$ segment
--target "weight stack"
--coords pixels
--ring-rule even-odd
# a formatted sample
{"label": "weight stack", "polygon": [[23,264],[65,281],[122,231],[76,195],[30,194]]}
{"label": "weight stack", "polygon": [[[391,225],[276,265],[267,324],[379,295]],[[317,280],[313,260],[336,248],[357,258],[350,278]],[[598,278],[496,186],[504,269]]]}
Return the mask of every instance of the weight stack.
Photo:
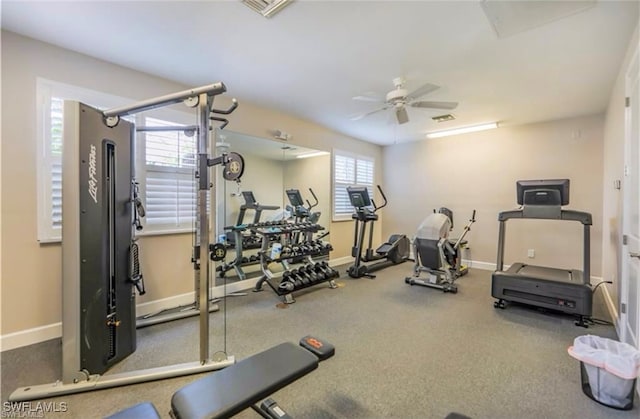
{"label": "weight stack", "polygon": [[102,374],[112,365],[134,352],[136,347],[135,297],[129,277],[129,251],[132,241],[133,208],[131,203],[132,171],[132,141],[133,125],[125,121],[112,128],[105,126],[101,112],[79,102],[65,102],[63,197],[63,345],[67,346],[63,358],[63,374],[65,381],[77,371],[85,370],[92,374]]}

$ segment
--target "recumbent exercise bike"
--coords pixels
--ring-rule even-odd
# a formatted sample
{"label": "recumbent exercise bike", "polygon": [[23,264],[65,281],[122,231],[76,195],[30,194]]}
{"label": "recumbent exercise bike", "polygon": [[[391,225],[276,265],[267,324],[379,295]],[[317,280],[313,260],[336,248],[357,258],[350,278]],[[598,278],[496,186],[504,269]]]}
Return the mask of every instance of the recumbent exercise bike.
{"label": "recumbent exercise bike", "polygon": [[[468,273],[468,267],[462,265],[462,259],[461,250],[468,244],[464,239],[475,220],[476,211],[474,210],[468,224],[464,228],[461,237],[454,241],[449,239],[449,234],[452,229],[452,211],[447,208],[440,208],[438,212],[430,215],[420,224],[413,241],[415,263],[413,276],[405,278],[406,283],[412,285],[418,285],[440,289],[445,292],[457,293],[457,287],[454,283],[456,279]],[[427,272],[429,276],[425,279],[420,278],[421,272]]]}

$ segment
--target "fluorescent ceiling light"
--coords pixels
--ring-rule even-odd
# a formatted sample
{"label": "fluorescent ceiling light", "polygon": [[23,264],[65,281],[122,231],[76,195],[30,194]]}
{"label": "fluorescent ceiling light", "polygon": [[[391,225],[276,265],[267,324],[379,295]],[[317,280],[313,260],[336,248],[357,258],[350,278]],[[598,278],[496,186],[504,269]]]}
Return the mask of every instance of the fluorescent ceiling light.
{"label": "fluorescent ceiling light", "polygon": [[321,156],[330,154],[329,152],[323,151],[319,151],[315,152],[312,152],[300,154],[295,157],[297,158],[307,158]]}
{"label": "fluorescent ceiling light", "polygon": [[448,136],[485,130],[497,128],[499,123],[493,122],[479,125],[458,128],[427,133],[426,136],[428,138],[438,138]]}

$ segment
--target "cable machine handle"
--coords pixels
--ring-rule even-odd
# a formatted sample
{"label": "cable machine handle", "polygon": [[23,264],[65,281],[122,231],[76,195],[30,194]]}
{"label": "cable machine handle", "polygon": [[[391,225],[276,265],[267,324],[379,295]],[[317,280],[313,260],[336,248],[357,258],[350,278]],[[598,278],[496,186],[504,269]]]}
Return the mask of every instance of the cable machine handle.
{"label": "cable machine handle", "polygon": [[238,107],[238,103],[236,98],[232,98],[232,104],[229,108],[225,110],[219,109],[214,109],[213,106],[213,100],[212,102],[210,110],[211,113],[222,114],[227,115],[232,113]]}

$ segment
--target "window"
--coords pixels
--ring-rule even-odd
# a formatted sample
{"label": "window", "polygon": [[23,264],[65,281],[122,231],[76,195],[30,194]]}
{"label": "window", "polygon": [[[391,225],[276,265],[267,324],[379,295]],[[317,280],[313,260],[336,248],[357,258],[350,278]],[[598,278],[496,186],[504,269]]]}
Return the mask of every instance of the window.
{"label": "window", "polygon": [[[147,211],[143,221],[145,228],[141,234],[191,231],[193,227],[196,197],[197,192],[194,177],[196,161],[196,136],[189,136],[182,131],[148,132],[136,138],[136,176],[141,188],[143,202]],[[135,101],[44,79],[37,79],[38,131],[38,160],[37,164],[38,188],[38,241],[42,243],[60,241],[62,224],[62,184],[63,108],[64,100],[77,100],[99,109],[105,109],[128,104]],[[141,125],[157,126],[186,124],[194,120],[192,113],[166,109],[153,110],[153,117],[141,114],[123,118]]]}
{"label": "window", "polygon": [[38,137],[37,146],[37,203],[38,219],[37,240],[43,243],[60,241],[62,224],[62,160],[63,138],[63,100],[76,100],[101,108],[114,107],[131,102],[130,100],[61,83],[38,78],[36,83],[37,99],[37,133]]}
{"label": "window", "polygon": [[[138,134],[138,138],[144,157],[145,176],[142,180],[143,202],[146,210],[145,225],[150,231],[167,230],[187,230],[192,229],[195,221],[195,211],[197,192],[195,177],[197,145],[197,138],[194,132],[177,131],[151,131]],[[174,122],[146,117],[143,125],[149,127],[174,126],[180,126]]]}
{"label": "window", "polygon": [[355,185],[366,186],[372,199],[373,199],[374,171],[374,161],[372,158],[334,150],[333,167],[333,221],[350,220],[354,210],[349,200],[346,187]]}

